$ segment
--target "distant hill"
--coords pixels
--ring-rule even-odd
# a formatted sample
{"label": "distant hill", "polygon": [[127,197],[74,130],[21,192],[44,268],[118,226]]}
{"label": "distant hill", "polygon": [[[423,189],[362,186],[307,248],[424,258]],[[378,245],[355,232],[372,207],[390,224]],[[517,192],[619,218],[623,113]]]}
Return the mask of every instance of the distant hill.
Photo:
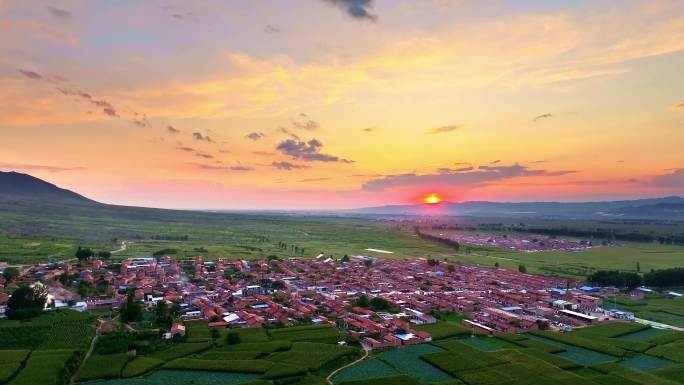
{"label": "distant hill", "polygon": [[434,208],[423,205],[395,205],[363,208],[348,210],[352,213],[363,214],[394,215],[424,215],[431,212],[437,212],[442,215],[463,216],[544,216],[574,218],[608,218],[613,217],[663,219],[684,219],[684,198],[676,196],[669,197],[615,201],[581,202],[524,202],[518,203],[477,201],[457,203],[445,202]]}
{"label": "distant hill", "polygon": [[24,201],[29,200],[45,202],[60,203],[93,204],[98,203],[72,191],[60,188],[55,185],[30,175],[16,172],[0,172],[0,198],[7,200],[13,200]]}

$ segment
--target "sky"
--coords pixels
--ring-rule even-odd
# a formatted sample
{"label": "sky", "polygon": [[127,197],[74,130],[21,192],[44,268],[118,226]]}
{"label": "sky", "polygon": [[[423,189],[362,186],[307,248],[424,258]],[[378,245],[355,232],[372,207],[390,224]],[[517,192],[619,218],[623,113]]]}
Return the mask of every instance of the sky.
{"label": "sky", "polygon": [[327,209],[413,203],[434,192],[447,201],[581,201],[683,195],[684,187],[684,1],[381,0],[61,1],[0,0],[0,170],[25,172],[105,203],[158,207],[216,209]]}

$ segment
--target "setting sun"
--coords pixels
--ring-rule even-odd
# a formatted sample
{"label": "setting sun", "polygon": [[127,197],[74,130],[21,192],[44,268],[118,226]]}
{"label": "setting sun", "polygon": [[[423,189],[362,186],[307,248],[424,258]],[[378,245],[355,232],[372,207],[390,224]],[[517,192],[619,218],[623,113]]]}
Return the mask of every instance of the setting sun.
{"label": "setting sun", "polygon": [[441,202],[441,198],[435,194],[433,193],[424,198],[425,203],[430,204],[436,204]]}

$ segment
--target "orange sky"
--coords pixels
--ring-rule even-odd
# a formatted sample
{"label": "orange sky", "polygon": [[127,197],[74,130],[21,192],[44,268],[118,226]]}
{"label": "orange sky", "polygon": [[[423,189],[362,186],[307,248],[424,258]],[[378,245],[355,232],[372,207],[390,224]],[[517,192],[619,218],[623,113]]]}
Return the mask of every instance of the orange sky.
{"label": "orange sky", "polygon": [[504,201],[617,199],[682,194],[684,190],[684,75],[684,9],[678,1],[521,1],[377,0],[217,1],[103,2],[74,0],[61,2],[0,1],[0,170],[24,171],[103,202],[177,208],[332,208],[418,202],[434,191],[447,200],[493,200]]}

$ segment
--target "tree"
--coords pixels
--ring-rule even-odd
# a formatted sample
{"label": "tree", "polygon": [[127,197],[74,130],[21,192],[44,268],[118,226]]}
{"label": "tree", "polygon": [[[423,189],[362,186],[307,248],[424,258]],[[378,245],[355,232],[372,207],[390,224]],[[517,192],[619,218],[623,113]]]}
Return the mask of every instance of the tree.
{"label": "tree", "polygon": [[143,315],[142,312],[142,306],[139,301],[135,298],[134,291],[129,289],[126,303],[122,306],[121,313],[121,317],[124,322],[133,322],[140,321]]}
{"label": "tree", "polygon": [[500,266],[499,262],[495,262],[494,266],[495,268],[499,268]]}
{"label": "tree", "polygon": [[454,272],[456,270],[454,265],[452,264],[448,264],[447,268],[448,272]]}
{"label": "tree", "polygon": [[103,260],[107,260],[111,258],[111,252],[107,251],[101,251],[97,253],[99,259]]}
{"label": "tree", "polygon": [[588,282],[602,286],[614,286],[620,288],[625,288],[632,289],[642,285],[643,281],[642,276],[636,273],[620,272],[616,270],[614,271],[599,270],[587,277]]}
{"label": "tree", "polygon": [[362,294],[362,295],[358,297],[359,298],[355,301],[354,305],[359,307],[366,308],[369,306],[369,299],[367,295],[366,294]]}
{"label": "tree", "polygon": [[80,262],[86,261],[94,256],[94,252],[89,248],[83,248],[79,246],[75,254],[75,256],[79,261]]}
{"label": "tree", "polygon": [[641,271],[640,264],[638,260],[636,263],[636,270],[639,274]]}
{"label": "tree", "polygon": [[525,265],[523,264],[519,264],[518,269],[519,272],[522,273],[527,273],[527,269]]}
{"label": "tree", "polygon": [[48,292],[46,288],[42,285],[37,284],[33,287],[23,285],[14,291],[12,295],[8,301],[6,314],[9,319],[28,319],[36,316],[41,313],[45,306],[47,300]]}
{"label": "tree", "polygon": [[371,299],[369,303],[372,308],[377,311],[387,310],[390,309],[390,305],[388,301],[383,298],[379,297],[375,297]]}
{"label": "tree", "polygon": [[348,262],[350,261],[350,257],[346,254],[341,258],[341,262]]}
{"label": "tree", "polygon": [[6,281],[9,282],[13,281],[19,275],[19,271],[17,268],[13,267],[9,267],[5,268],[2,274]]}
{"label": "tree", "polygon": [[240,335],[236,332],[234,331],[232,331],[226,335],[226,344],[230,345],[234,345],[240,343],[241,341]]}

